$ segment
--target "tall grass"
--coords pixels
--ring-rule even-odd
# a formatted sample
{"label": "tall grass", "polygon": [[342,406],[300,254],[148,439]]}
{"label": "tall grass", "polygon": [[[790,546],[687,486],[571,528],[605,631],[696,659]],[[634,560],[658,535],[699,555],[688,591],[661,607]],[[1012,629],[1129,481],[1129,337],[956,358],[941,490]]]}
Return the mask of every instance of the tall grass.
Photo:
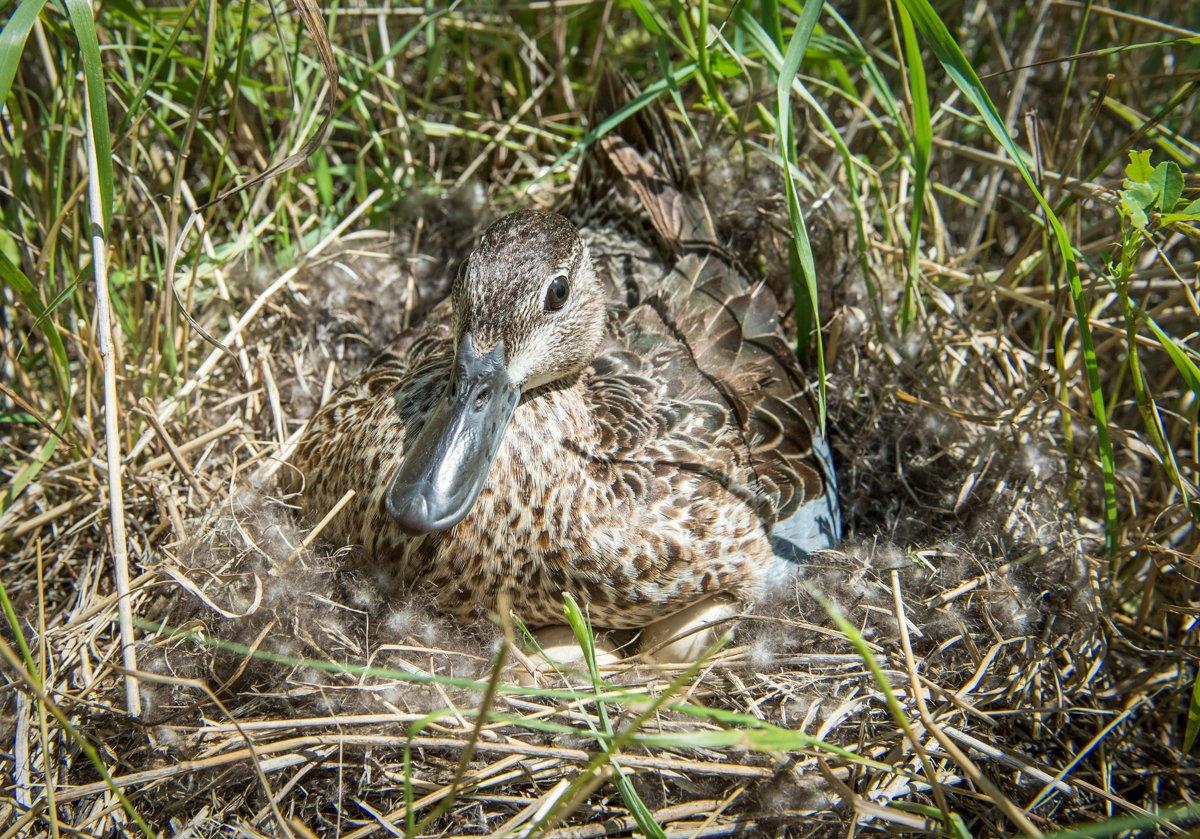
{"label": "tall grass", "polygon": [[[460,12],[399,13],[399,35],[362,53],[343,50],[337,57],[341,95],[328,91],[318,52],[299,21],[250,2],[219,4],[195,2],[174,8],[101,5],[99,36],[88,3],[49,4],[24,0],[16,5],[0,37],[0,92],[4,99],[12,197],[3,210],[0,274],[17,297],[11,326],[36,325],[42,337],[23,339],[17,388],[43,421],[59,408],[59,424],[71,413],[64,399],[91,367],[77,354],[69,360],[63,340],[91,310],[79,273],[87,262],[80,191],[86,171],[78,135],[50,128],[92,124],[105,228],[117,205],[117,241],[111,250],[113,298],[124,351],[140,359],[132,390],[153,400],[178,384],[194,349],[184,312],[218,292],[215,276],[238,261],[291,258],[372,189],[385,188],[375,213],[391,213],[432,177],[414,153],[418,136],[464,138],[464,152],[503,148],[472,127],[486,117],[468,101],[439,102],[440,76],[431,71],[417,101],[383,70],[458,61],[468,73],[481,55],[513,78],[500,88],[498,104],[516,107],[530,89],[520,69],[520,39],[493,27],[463,27]],[[926,281],[919,277],[934,118],[990,133],[1029,189],[1028,222],[1050,227],[1072,306],[1081,364],[1057,370],[1067,388],[1082,387],[1093,419],[1109,551],[1118,549],[1120,522],[1108,407],[1122,404],[1121,393],[1107,391],[1091,334],[1096,296],[1085,288],[1070,233],[1039,186],[1028,155],[1003,122],[987,90],[944,22],[926,0],[907,0],[893,10],[900,32],[847,30],[850,41],[816,28],[822,5],[762,3],[757,12],[702,3],[696,6],[632,4],[643,31],[628,30],[612,59],[642,78],[652,96],[668,91],[682,105],[681,88],[694,78],[701,104],[741,137],[777,149],[792,227],[798,346],[815,341],[814,360],[824,385],[816,278],[800,191],[815,186],[798,170],[793,93],[812,106],[811,85],[829,86],[844,103],[857,103],[880,132],[893,128],[902,155],[884,163],[910,172],[904,296],[895,315],[900,328],[911,324]],[[316,134],[322,101],[335,100],[333,142],[313,155],[309,169],[256,184],[252,176],[286,160]],[[535,126],[518,120],[518,128],[555,155],[554,173],[611,123],[582,135],[566,122]],[[1174,128],[1169,113],[1151,127],[1109,95],[1108,106],[1178,160],[1194,161],[1194,145]],[[188,241],[171,284],[162,275],[185,215],[240,181],[251,188],[200,213],[206,233]],[[568,63],[583,69],[595,36],[596,13],[582,10],[566,17]],[[848,148],[836,124],[820,114],[849,174],[868,183],[885,175],[865,159],[868,147]],[[730,85],[771,83],[779,91],[775,109],[730,105]],[[945,92],[947,79],[976,112],[931,111],[930,84]],[[1183,336],[1160,341],[1184,377],[1195,367],[1195,351]],[[332,7],[327,24],[335,33],[353,26],[355,10]],[[1169,51],[1194,42],[1181,38],[1129,45],[1146,53]],[[1002,278],[1019,284],[1047,254],[1025,254],[1032,259]],[[855,194],[856,224],[867,230],[880,224]],[[1087,62],[1121,62],[1116,49],[1087,52]],[[655,62],[644,66],[635,59],[641,44],[652,46]],[[6,486],[6,507],[34,474]],[[54,453],[48,437],[45,450],[26,462],[37,465]],[[587,70],[579,78],[578,99],[586,98]],[[891,80],[879,62],[904,70]],[[1168,94],[1196,94],[1185,82]],[[1162,230],[1187,230],[1180,218]],[[66,83],[82,70],[83,86]],[[109,131],[110,110],[121,133]]]}
{"label": "tall grass", "polygon": [[[369,223],[384,227],[426,197],[444,198],[449,177],[484,180],[499,207],[562,194],[573,164],[588,145],[650,102],[668,102],[695,141],[718,136],[739,167],[760,155],[773,162],[786,210],[797,346],[818,379],[823,420],[828,386],[852,387],[828,377],[820,275],[808,225],[830,194],[846,201],[876,333],[919,339],[931,318],[970,318],[947,301],[951,293],[1007,312],[1013,339],[1049,381],[1035,393],[1056,404],[1085,492],[1074,493],[1079,522],[1103,524],[1108,618],[1168,645],[1195,603],[1175,587],[1196,574],[1200,384],[1197,287],[1200,25],[1196,8],[1147,4],[1172,22],[1085,3],[1055,3],[1045,14],[1073,16],[1073,56],[1048,43],[1031,67],[1006,67],[1005,34],[1030,34],[1023,11],[986,5],[983,20],[968,5],[909,0],[847,8],[810,0],[728,3],[633,0],[615,5],[360,6],[299,4],[300,15],[253,1],[190,0],[186,4],[21,0],[8,6],[0,33],[0,416],[5,442],[0,460],[0,520],[7,526],[49,471],[95,457],[102,444],[99,418],[121,408],[120,425],[109,437],[110,465],[136,469],[149,420],[134,407],[163,404],[186,426],[189,406],[172,402],[209,351],[206,340],[236,322],[255,266],[290,265],[365,204]],[[643,702],[603,684],[591,656],[589,693],[535,694],[597,707],[596,760],[560,800],[566,809],[611,766],[621,795],[645,835],[663,835],[618,763],[622,747],[661,744],[663,736],[615,726],[606,708]],[[653,705],[720,725],[713,731],[681,733],[669,745],[813,751],[861,763],[867,759],[801,734],[679,700],[668,690]],[[599,126],[580,122],[601,56],[636,78],[644,95]],[[0,596],[17,648],[0,651],[107,780],[102,759],[47,696],[3,579]],[[1044,73],[1024,135],[1004,115],[1012,79]],[[111,301],[115,400],[104,406],[103,318],[95,318],[97,299]],[[1121,471],[1148,450],[1159,472],[1149,494]],[[975,166],[1000,174],[992,191],[972,189]],[[896,714],[899,706],[870,652],[858,643]],[[1192,703],[1186,748],[1200,732],[1200,706]],[[586,651],[591,635],[577,606],[571,617]],[[956,814],[941,809],[942,830],[957,830]],[[269,652],[234,646],[235,653],[271,658]],[[538,85],[544,68],[553,67],[554,84]],[[123,796],[130,818],[150,830]]]}

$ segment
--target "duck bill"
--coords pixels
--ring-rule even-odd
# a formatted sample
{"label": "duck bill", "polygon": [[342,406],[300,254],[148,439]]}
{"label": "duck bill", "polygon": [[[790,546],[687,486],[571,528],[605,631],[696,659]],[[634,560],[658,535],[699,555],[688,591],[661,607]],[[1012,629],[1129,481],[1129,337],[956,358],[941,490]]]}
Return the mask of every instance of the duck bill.
{"label": "duck bill", "polygon": [[408,533],[415,535],[447,529],[458,523],[469,513],[479,494],[521,394],[521,389],[510,381],[505,364],[503,342],[499,342],[485,355],[476,351],[471,335],[467,332],[460,343],[450,384],[407,449],[399,471],[387,491],[385,504],[388,511]]}

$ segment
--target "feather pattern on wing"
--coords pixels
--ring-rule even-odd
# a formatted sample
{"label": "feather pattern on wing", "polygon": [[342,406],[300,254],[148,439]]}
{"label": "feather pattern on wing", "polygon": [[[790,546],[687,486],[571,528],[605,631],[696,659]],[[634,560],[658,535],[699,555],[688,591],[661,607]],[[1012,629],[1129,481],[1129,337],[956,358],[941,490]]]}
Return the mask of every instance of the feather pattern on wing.
{"label": "feather pattern on wing", "polygon": [[[572,197],[573,226],[559,215],[518,213],[495,224],[470,259],[491,257],[498,287],[473,287],[456,302],[478,300],[472,327],[521,342],[554,320],[538,308],[519,325],[510,322],[533,281],[534,301],[561,254],[587,264],[595,308],[585,364],[523,391],[477,498],[466,517],[447,529],[410,537],[385,510],[385,489],[444,393],[465,321],[443,300],[419,325],[398,339],[363,376],[339,389],[311,421],[293,456],[295,475],[305,478],[304,507],[319,518],[352,488],[356,493],[324,530],[325,537],[358,546],[363,568],[387,585],[427,588],[441,607],[461,615],[478,615],[494,608],[501,591],[530,627],[562,622],[561,595],[571,591],[600,627],[640,627],[717,592],[749,600],[778,575],[780,557],[801,558],[837,539],[836,489],[827,446],[820,434],[809,387],[780,324],[778,302],[764,283],[752,281],[720,247],[705,204],[689,187],[682,143],[661,109],[651,106],[637,111],[589,150]],[[595,127],[631,101],[627,84],[606,73],[592,118]]]}

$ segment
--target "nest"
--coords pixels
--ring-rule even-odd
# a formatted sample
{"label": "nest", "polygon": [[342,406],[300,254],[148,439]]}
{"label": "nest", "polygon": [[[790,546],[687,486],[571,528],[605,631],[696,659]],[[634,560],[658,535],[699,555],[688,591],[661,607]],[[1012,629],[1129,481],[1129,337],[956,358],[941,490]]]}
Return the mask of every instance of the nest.
{"label": "nest", "polygon": [[[418,138],[400,170],[411,198],[388,196],[391,224],[355,222],[283,265],[260,253],[236,275],[194,278],[193,316],[228,346],[216,349],[185,333],[179,386],[160,404],[138,404],[140,433],[121,442],[138,673],[124,673],[114,595],[100,409],[89,401],[73,429],[82,449],[57,455],[0,520],[15,630],[30,649],[3,648],[14,689],[0,711],[8,835],[42,829],[54,818],[92,835],[130,831],[138,817],[178,835],[521,835],[582,839],[640,833],[647,814],[670,836],[846,835],[860,829],[1007,835],[1044,831],[1118,815],[1144,816],[1196,795],[1195,769],[1182,750],[1197,637],[1193,534],[1148,445],[1137,438],[1137,406],[1115,406],[1125,554],[1106,556],[1094,433],[1070,358],[1068,388],[1029,340],[1031,319],[1069,308],[1048,286],[999,287],[979,274],[1018,262],[1032,225],[1004,159],[941,134],[933,182],[983,200],[978,218],[927,218],[924,309],[905,333],[894,329],[903,279],[906,187],[861,185],[863,201],[897,197],[898,207],[872,211],[859,243],[837,154],[808,132],[805,209],[817,267],[828,365],[828,426],[839,472],[846,540],[729,625],[730,641],[697,667],[650,667],[635,659],[602,670],[599,687],[583,675],[521,689],[496,662],[509,646],[494,623],[457,624],[414,597],[379,590],[343,567],[347,547],[325,540],[320,522],[302,522],[278,481],[307,418],[442,296],[476,232],[565,149],[515,125],[559,121],[578,112],[567,68],[530,88],[526,105],[501,106],[510,66],[472,50],[470,66],[425,79],[422,60],[387,69],[370,124],[392,125],[393,76],[437,127],[478,70],[492,90],[468,124],[493,133],[481,150],[438,134]],[[707,149],[695,173],[729,249],[784,297],[790,289],[788,212],[776,166],[762,159],[722,147],[716,129],[697,118]],[[1095,204],[1107,187],[1079,182],[1090,241],[1110,241],[1116,226]],[[1111,300],[1096,310],[1108,363],[1120,368],[1122,324]],[[136,349],[116,346],[124,396],[148,391]],[[873,141],[857,112],[829,107],[856,149]],[[364,139],[354,124],[329,153],[350,171]],[[5,429],[14,451],[39,452],[39,428]],[[548,177],[520,202],[553,206],[564,194]],[[1089,161],[1125,139],[1099,127],[1082,154]],[[311,234],[316,199],[288,206],[298,234]],[[733,90],[728,97],[740,113],[776,94]],[[1194,264],[1195,247],[1172,240],[1170,258]],[[1152,382],[1170,367],[1162,353],[1146,360]],[[490,13],[459,28],[471,35],[495,26]],[[526,63],[539,74],[559,61],[540,54]],[[907,184],[908,170],[889,163],[885,177]],[[137,213],[126,213],[130,239],[142,234]],[[1191,334],[1193,322],[1163,320],[1177,334]],[[368,219],[374,192],[351,215]],[[1043,96],[1059,107],[1056,75]],[[1050,38],[1070,44],[1074,25]],[[1120,184],[1116,167],[1099,180]]]}
{"label": "nest", "polygon": [[[127,501],[137,522],[136,612],[145,618],[137,650],[142,718],[136,726],[105,708],[120,704],[116,660],[93,497],[80,497],[23,521],[19,536],[52,525],[58,563],[77,562],[76,597],[46,637],[90,705],[77,709],[121,789],[160,825],[207,836],[232,823],[267,832],[382,834],[403,828],[409,814],[426,833],[481,833],[554,819],[554,837],[628,834],[637,822],[615,782],[619,774],[671,835],[842,831],[847,822],[927,829],[943,802],[983,832],[1009,833],[1022,820],[1042,828],[1137,794],[1127,776],[1116,793],[1103,776],[1115,764],[1135,764],[1147,744],[1129,735],[1169,681],[1140,659],[1113,655],[1103,631],[1097,522],[1076,517],[1070,496],[1093,491],[1062,454],[1062,425],[1044,382],[1029,373],[1022,350],[984,322],[933,321],[917,340],[874,331],[865,281],[848,254],[843,211],[831,202],[813,219],[829,308],[829,425],[839,467],[847,536],[842,548],[818,557],[790,589],[777,592],[732,624],[732,641],[694,672],[623,663],[602,674],[618,693],[603,704],[575,678],[541,691],[494,685],[493,663],[502,641],[493,624],[462,626],[338,568],[341,547],[302,526],[275,481],[299,430],[332,388],[351,377],[440,294],[475,225],[464,222],[463,196],[416,208],[398,230],[348,234],[285,282],[250,285],[248,301],[266,302],[235,343],[241,371],[224,361],[151,444],[162,450],[133,473]],[[54,770],[57,805],[84,826],[121,806],[77,750]],[[746,208],[719,204],[723,178],[756,176],[708,174],[719,220],[749,260],[777,272],[779,228],[736,228]],[[32,704],[18,700],[7,735],[33,744],[10,765],[17,796],[29,798],[41,751]],[[623,731],[618,760],[602,760],[594,731]],[[1113,725],[1104,757],[1088,748],[1100,720]],[[833,622],[835,612],[855,627],[861,649]],[[777,213],[778,196],[767,196],[754,214]]]}

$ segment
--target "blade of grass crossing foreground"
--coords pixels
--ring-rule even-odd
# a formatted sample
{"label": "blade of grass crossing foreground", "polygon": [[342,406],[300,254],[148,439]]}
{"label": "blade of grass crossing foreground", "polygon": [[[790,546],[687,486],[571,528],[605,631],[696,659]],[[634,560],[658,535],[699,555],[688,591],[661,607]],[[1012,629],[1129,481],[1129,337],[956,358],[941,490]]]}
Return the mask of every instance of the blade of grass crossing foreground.
{"label": "blade of grass crossing foreground", "polygon": [[[810,592],[853,646],[866,665],[884,696],[885,703],[893,719],[901,730],[907,732],[911,725],[884,671],[862,635],[830,600],[814,589]],[[997,808],[1012,822],[1013,826],[1028,836],[1040,836],[1041,834],[1024,813],[1011,801],[982,773],[972,773],[972,779],[983,787],[983,791]],[[936,731],[931,731],[946,751],[950,751],[944,736]],[[967,770],[968,766],[961,766],[965,757],[958,759],[962,769]]]}
{"label": "blade of grass crossing foreground", "polygon": [[19,656],[4,639],[0,636],[0,655],[15,677],[24,683],[37,701],[49,712],[94,767],[104,783],[117,799],[125,813],[147,839],[154,839],[157,835],[149,826],[125,794],[123,789],[117,785],[94,745],[86,738],[44,690],[37,670],[27,671]]}
{"label": "blade of grass crossing foreground", "polygon": [[[602,696],[603,686],[597,665],[594,635],[590,626],[578,604],[569,593],[564,593],[564,609],[566,618],[581,647],[596,697]],[[611,764],[615,774],[615,784],[643,835],[651,839],[666,839],[666,835],[653,817],[649,809],[641,799],[629,778],[616,761],[617,754],[611,752]],[[610,742],[616,737],[605,703],[597,698],[597,712],[601,727]]]}
{"label": "blade of grass crossing foreground", "polygon": [[[841,156],[848,186],[846,192],[854,210],[856,233],[856,245],[860,266],[866,279],[868,293],[876,314],[880,312],[879,291],[867,254],[868,249],[865,222],[866,217],[859,193],[859,171],[869,172],[868,168],[852,153],[825,110],[808,90],[798,75],[793,79],[792,90],[809,108],[816,117]],[[744,33],[759,51],[763,60],[777,73],[783,66],[783,56],[778,47],[761,23],[739,6],[734,18],[740,31]]]}
{"label": "blade of grass crossing foreground", "polygon": [[20,622],[3,582],[0,579],[0,605],[11,632],[16,641],[27,671],[35,680],[40,689],[43,685],[43,675],[36,665]]}
{"label": "blade of grass crossing foreground", "polygon": [[90,0],[64,0],[79,45],[89,106],[87,112],[96,149],[95,162],[100,191],[103,231],[107,234],[112,215],[113,199],[113,159],[104,80],[97,35]]}
{"label": "blade of grass crossing foreground", "polygon": [[2,113],[22,55],[27,38],[46,0],[22,0],[0,33],[0,113]]}
{"label": "blade of grass crossing foreground", "polygon": [[63,410],[65,414],[70,395],[70,377],[69,360],[62,337],[49,315],[57,303],[53,302],[48,306],[43,306],[40,298],[31,280],[0,250],[0,283],[8,286],[21,297],[26,307],[34,317],[36,325],[41,331],[46,341],[52,361],[51,365],[61,393]]}
{"label": "blade of grass crossing foreground", "polygon": [[916,315],[916,301],[921,245],[921,228],[932,140],[931,118],[926,77],[918,41],[910,16],[901,5],[897,9],[901,26],[912,111],[911,115],[913,132],[912,161],[914,176],[911,200],[907,274],[901,314],[901,327],[906,330]]}
{"label": "blade of grass crossing foreground", "polygon": [[818,404],[821,428],[824,428],[826,416],[826,391],[824,353],[820,326],[815,264],[795,177],[795,139],[791,120],[792,106],[792,82],[797,75],[823,5],[823,0],[806,0],[800,18],[794,28],[784,56],[777,81],[776,137],[784,163],[784,178],[792,236],[789,251],[795,294],[798,345],[802,353],[808,349],[811,334],[815,334],[818,372]]}
{"label": "blade of grass crossing foreground", "polygon": [[1145,815],[1123,816],[1096,823],[1080,825],[1045,834],[1044,839],[1103,839],[1121,834],[1140,835],[1162,835],[1165,831],[1148,832],[1149,828],[1180,827],[1180,834],[1200,813],[1200,803],[1193,803]]}
{"label": "blade of grass crossing foreground", "polygon": [[16,501],[24,490],[37,476],[49,461],[56,449],[62,434],[66,431],[69,424],[69,415],[65,414],[56,427],[59,436],[51,435],[46,438],[35,457],[26,460],[24,464],[0,494],[0,515],[7,511]]}
{"label": "blade of grass crossing foreground", "polygon": [[1009,155],[1038,203],[1053,231],[1067,275],[1077,323],[1087,385],[1090,393],[1096,427],[1105,501],[1105,542],[1108,555],[1115,555],[1117,544],[1117,517],[1115,467],[1113,449],[1108,427],[1107,410],[1099,375],[1094,343],[1089,322],[1087,302],[1069,235],[1037,185],[1024,154],[1005,129],[1003,121],[977,74],[938,15],[927,0],[899,0],[915,25],[957,87],[976,108],[988,129]]}

